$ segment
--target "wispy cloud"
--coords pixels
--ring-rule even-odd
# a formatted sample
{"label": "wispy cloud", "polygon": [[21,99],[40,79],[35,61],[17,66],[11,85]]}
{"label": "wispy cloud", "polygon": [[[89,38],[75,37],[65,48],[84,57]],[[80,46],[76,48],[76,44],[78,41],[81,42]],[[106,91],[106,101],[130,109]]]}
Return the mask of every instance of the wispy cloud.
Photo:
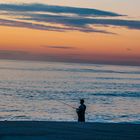
{"label": "wispy cloud", "polygon": [[0,50],[0,59],[17,59],[17,58],[21,59],[26,57],[27,59],[27,55],[30,59],[31,54],[28,52],[24,51],[10,50]]}
{"label": "wispy cloud", "polygon": [[75,47],[67,46],[42,46],[44,47],[52,49],[63,49],[67,50],[72,49],[77,49]]}
{"label": "wispy cloud", "polygon": [[[11,26],[21,27],[30,28],[41,30],[60,31],[68,31],[75,30],[83,32],[90,32],[111,33],[105,30],[96,29],[95,25],[99,25],[104,27],[107,26],[112,26],[123,27],[131,29],[135,29],[139,30],[140,28],[140,21],[138,20],[128,20],[120,19],[125,16],[122,15],[124,14],[120,14],[112,12],[93,9],[85,8],[68,7],[62,6],[56,6],[41,4],[19,4],[21,5],[15,4],[0,4],[0,11],[2,11],[9,16],[10,16],[10,19],[0,19],[0,25]],[[49,23],[51,26],[45,25]],[[57,26],[58,24],[63,26]],[[120,17],[120,18],[119,20],[118,17]],[[52,25],[50,24],[53,23]],[[90,26],[93,25],[95,26]]]}
{"label": "wispy cloud", "polygon": [[[75,53],[77,52],[62,55],[55,53],[40,53],[42,54],[28,52],[20,50],[19,51],[13,50],[0,50],[0,59],[6,59],[23,60],[35,60],[48,61],[69,62],[88,63],[92,63],[111,64],[132,65],[140,65],[140,60],[139,62],[140,56],[135,56],[133,59],[128,56],[124,56],[116,55],[112,58],[112,55],[107,55],[109,54],[104,55],[104,57],[102,57],[102,54],[94,54],[94,53],[86,55],[84,54]],[[104,59],[105,58],[107,59]]]}
{"label": "wispy cloud", "polygon": [[72,28],[55,27],[53,26],[48,26],[40,24],[36,24],[31,22],[31,23],[23,21],[11,20],[4,19],[0,19],[0,25],[8,26],[19,27],[28,28],[41,30],[45,30],[58,31],[64,31],[68,29],[69,30]]}
{"label": "wispy cloud", "polygon": [[120,26],[129,28],[134,29],[140,29],[140,21],[130,20],[113,19],[101,19],[103,18],[98,19],[83,17],[78,17],[74,18],[76,17],[61,16],[57,15],[58,16],[53,15],[39,14],[33,15],[34,14],[30,15],[27,16],[31,16],[27,18],[23,18],[21,19],[30,20],[46,22],[61,24],[66,25],[64,26],[77,27],[82,27],[88,29],[89,29],[88,25],[100,25],[104,26],[107,25]]}
{"label": "wispy cloud", "polygon": [[30,22],[30,23],[23,20],[24,21],[19,20],[21,21],[16,20],[12,19],[14,20],[0,19],[0,25],[5,26],[19,27],[33,29],[41,30],[54,31],[62,32],[75,30],[83,32],[98,32],[102,33],[113,34],[107,31],[94,29],[95,28],[86,27],[88,28],[74,27],[73,26],[67,27],[62,27],[52,26],[48,26],[43,24],[37,23],[39,24],[35,23]]}
{"label": "wispy cloud", "polygon": [[29,53],[24,51],[23,51],[9,50],[0,50],[0,55],[19,55],[23,54],[24,55]]}
{"label": "wispy cloud", "polygon": [[31,11],[36,12],[36,11],[45,12],[60,13],[75,14],[81,16],[122,16],[119,14],[107,11],[97,10],[97,9],[81,8],[71,7],[59,6],[55,6],[43,4],[24,4],[20,5],[14,4],[1,4],[0,7],[1,10],[11,11],[22,12],[27,12]]}

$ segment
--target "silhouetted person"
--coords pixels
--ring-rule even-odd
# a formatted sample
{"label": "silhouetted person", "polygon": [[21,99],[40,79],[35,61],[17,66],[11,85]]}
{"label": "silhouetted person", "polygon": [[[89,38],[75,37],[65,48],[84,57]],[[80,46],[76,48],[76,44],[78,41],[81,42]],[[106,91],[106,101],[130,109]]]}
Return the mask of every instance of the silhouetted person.
{"label": "silhouetted person", "polygon": [[78,117],[78,122],[85,122],[85,115],[86,105],[84,103],[84,99],[82,99],[81,98],[80,103],[79,109],[78,107],[76,110]]}

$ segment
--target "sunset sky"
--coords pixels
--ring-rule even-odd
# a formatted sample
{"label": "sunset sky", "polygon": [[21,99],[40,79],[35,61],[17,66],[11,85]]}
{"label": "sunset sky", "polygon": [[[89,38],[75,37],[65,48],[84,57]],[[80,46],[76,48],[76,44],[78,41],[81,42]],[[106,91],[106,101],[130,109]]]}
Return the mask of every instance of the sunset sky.
{"label": "sunset sky", "polygon": [[25,0],[0,0],[0,59],[39,60],[74,62],[98,63],[107,64],[139,65],[140,65],[140,0],[70,0]]}

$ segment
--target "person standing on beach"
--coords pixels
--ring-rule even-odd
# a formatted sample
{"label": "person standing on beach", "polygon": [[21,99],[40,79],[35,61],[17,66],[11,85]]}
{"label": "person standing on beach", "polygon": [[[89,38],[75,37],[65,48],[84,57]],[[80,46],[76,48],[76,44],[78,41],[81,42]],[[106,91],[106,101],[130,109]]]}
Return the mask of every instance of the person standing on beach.
{"label": "person standing on beach", "polygon": [[79,108],[76,109],[76,110],[78,117],[78,122],[85,122],[85,117],[86,105],[84,103],[84,99],[82,99],[80,100],[80,104]]}

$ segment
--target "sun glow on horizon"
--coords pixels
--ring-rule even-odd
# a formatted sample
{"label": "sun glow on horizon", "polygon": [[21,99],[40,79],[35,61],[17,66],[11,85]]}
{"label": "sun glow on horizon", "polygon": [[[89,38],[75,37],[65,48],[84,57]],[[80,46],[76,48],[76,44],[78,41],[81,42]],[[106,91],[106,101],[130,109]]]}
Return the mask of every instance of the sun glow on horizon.
{"label": "sun glow on horizon", "polygon": [[[139,41],[140,37],[140,21],[127,18],[123,17],[117,17],[118,15],[114,13],[107,13],[103,11],[99,14],[107,14],[113,16],[112,18],[106,17],[100,15],[96,17],[90,15],[94,17],[88,18],[85,14],[87,13],[79,13],[76,8],[75,11],[76,13],[68,14],[68,12],[74,12],[69,9],[71,11],[64,11],[67,13],[59,13],[59,8],[52,7],[54,11],[49,12],[47,11],[35,11],[38,5],[34,5],[32,12],[23,12],[25,7],[21,7],[23,11],[15,12],[20,9],[14,7],[12,12],[8,13],[8,5],[0,5],[0,10],[5,8],[7,8],[7,13],[1,13],[0,18],[0,39],[1,37],[0,46],[0,58],[5,58],[8,56],[8,59],[13,57],[19,59],[20,54],[22,58],[28,54],[28,58],[34,59],[35,57],[39,57],[40,60],[49,59],[56,60],[60,57],[60,60],[69,61],[77,61],[102,62],[120,63],[125,60],[128,64],[137,63],[135,64],[140,65],[138,61],[140,58],[140,45]],[[82,12],[88,12],[85,8]],[[18,54],[16,52],[17,50]]]}

